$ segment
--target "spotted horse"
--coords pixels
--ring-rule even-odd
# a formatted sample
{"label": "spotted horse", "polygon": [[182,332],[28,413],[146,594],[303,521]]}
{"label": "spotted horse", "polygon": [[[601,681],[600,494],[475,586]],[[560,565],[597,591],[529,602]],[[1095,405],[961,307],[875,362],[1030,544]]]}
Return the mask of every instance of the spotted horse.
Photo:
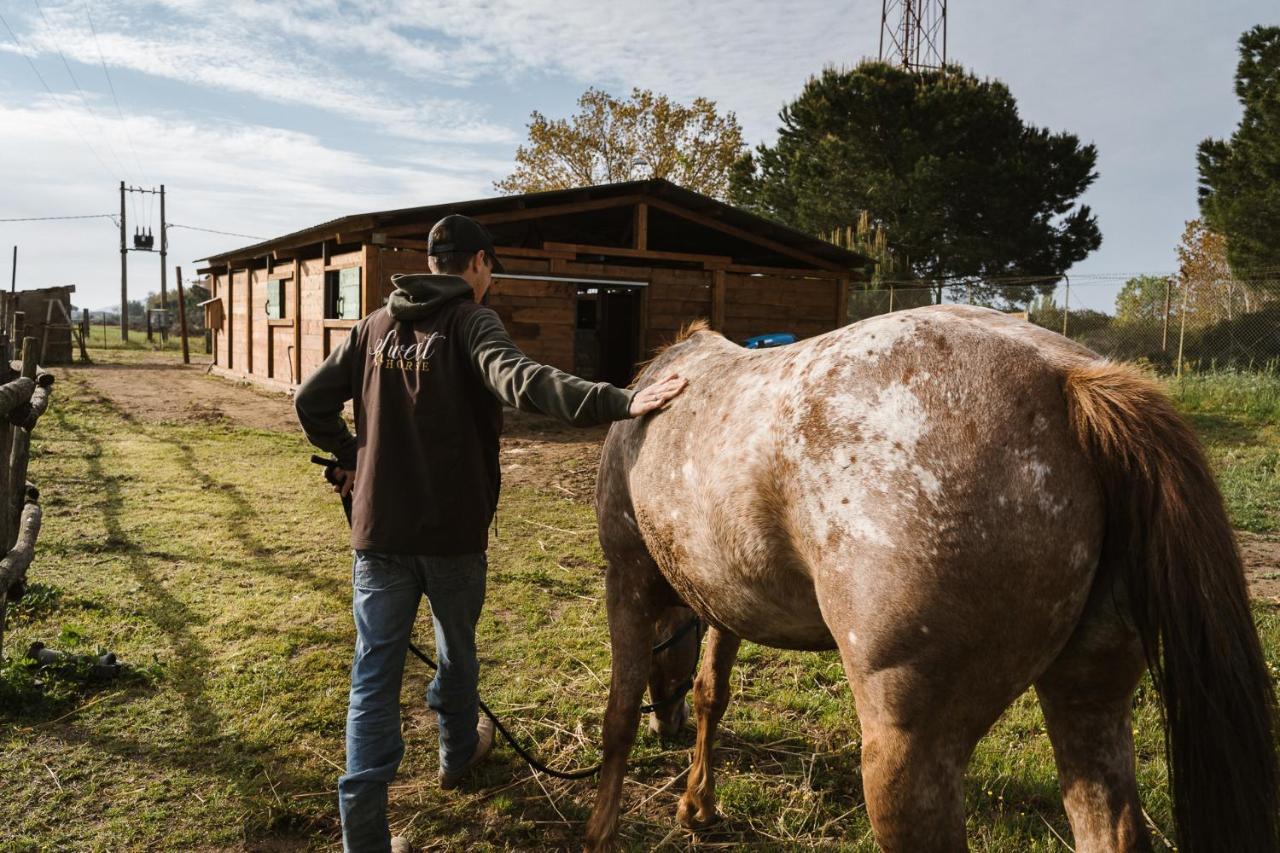
{"label": "spotted horse", "polygon": [[877,317],[783,348],[749,351],[699,326],[649,364],[638,385],[676,371],[689,387],[661,414],[613,425],[604,447],[596,497],[600,538],[607,558],[606,595],[613,660],[598,798],[585,832],[589,851],[608,849],[615,841],[622,784],[646,683],[655,694],[687,673],[694,639],[668,672],[650,653],[658,625],[678,624],[672,608],[689,607],[709,629],[695,686],[696,746],[677,818],[688,828],[703,827],[716,816],[711,744],[729,698],[730,672],[742,638],[779,649],[838,649],[862,729],[863,794],[876,841],[888,852],[966,850],[963,774],[977,742],[1012,701],[1033,684],[1045,717],[1076,851],[1149,850],[1136,783],[1130,705],[1139,678],[1149,669],[1162,701],[1177,843],[1183,852],[1277,850],[1277,768],[1272,688],[1249,607],[1240,559],[1219,492],[1196,438],[1155,382],[1048,331],[990,310],[935,305]]}

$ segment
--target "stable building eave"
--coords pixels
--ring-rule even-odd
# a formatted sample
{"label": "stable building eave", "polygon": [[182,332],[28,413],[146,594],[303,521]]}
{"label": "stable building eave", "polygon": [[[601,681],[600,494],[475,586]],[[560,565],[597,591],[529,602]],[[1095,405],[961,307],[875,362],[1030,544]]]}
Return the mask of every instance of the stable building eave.
{"label": "stable building eave", "polygon": [[[698,263],[706,267],[734,265],[740,268],[755,266],[769,270],[790,268],[797,272],[857,277],[869,262],[865,257],[795,229],[659,179],[655,179],[382,211],[341,217],[302,230],[209,257],[202,271],[259,265],[266,258],[282,260],[320,244],[357,248],[366,243],[410,250],[424,250],[427,231],[436,220],[449,213],[461,213],[477,219],[493,230],[499,254],[539,252],[568,256],[586,254]],[[585,223],[606,224],[615,219],[612,231],[591,244],[553,239],[556,222],[577,234]],[[663,240],[678,239],[696,229],[700,246],[719,240],[713,251],[726,262],[700,263],[696,255],[706,255],[663,245]]]}

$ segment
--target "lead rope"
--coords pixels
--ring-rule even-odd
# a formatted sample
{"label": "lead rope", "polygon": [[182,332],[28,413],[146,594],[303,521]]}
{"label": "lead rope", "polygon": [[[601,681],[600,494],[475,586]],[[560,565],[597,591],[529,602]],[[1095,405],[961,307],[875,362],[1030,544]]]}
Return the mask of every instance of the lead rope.
{"label": "lead rope", "polygon": [[[690,676],[669,696],[656,702],[641,706],[640,714],[650,713],[682,700],[692,687],[700,659],[702,627],[699,618],[695,615],[669,637],[652,648],[652,654],[658,654],[670,648],[692,630],[697,632],[697,652]],[[496,715],[483,701],[478,698],[479,708],[490,720],[520,758],[529,766],[552,777],[564,780],[580,780],[597,774],[602,767],[598,765],[573,771],[558,771],[546,765],[517,741]],[[335,459],[312,455],[311,462],[325,467],[326,481],[336,485],[333,473],[338,464]],[[408,650],[433,672],[439,668],[433,660],[410,640]],[[348,494],[341,499],[349,525],[351,521],[352,505],[351,498]]]}

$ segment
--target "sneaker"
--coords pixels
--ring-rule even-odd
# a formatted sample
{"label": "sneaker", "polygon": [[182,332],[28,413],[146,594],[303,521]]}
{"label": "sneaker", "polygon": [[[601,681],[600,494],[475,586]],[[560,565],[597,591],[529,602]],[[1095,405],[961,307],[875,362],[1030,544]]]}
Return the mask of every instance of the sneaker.
{"label": "sneaker", "polygon": [[400,836],[392,836],[390,843],[391,853],[413,853],[413,849],[411,843],[407,838]]}
{"label": "sneaker", "polygon": [[476,727],[478,742],[472,756],[461,768],[451,771],[440,770],[438,776],[440,787],[444,790],[452,790],[458,786],[468,771],[485,759],[492,750],[494,742],[494,726],[492,720],[482,714]]}

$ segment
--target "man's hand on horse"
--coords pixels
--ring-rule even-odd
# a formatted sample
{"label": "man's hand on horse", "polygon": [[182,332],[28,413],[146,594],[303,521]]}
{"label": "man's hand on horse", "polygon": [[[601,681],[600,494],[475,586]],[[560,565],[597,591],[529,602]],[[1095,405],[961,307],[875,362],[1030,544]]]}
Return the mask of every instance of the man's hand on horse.
{"label": "man's hand on horse", "polygon": [[639,417],[653,411],[665,408],[671,400],[682,392],[688,382],[677,374],[672,374],[647,386],[636,393],[631,402],[629,412],[632,417]]}
{"label": "man's hand on horse", "polygon": [[335,466],[332,470],[332,482],[334,491],[344,498],[350,495],[354,485],[355,479],[355,472]]}

